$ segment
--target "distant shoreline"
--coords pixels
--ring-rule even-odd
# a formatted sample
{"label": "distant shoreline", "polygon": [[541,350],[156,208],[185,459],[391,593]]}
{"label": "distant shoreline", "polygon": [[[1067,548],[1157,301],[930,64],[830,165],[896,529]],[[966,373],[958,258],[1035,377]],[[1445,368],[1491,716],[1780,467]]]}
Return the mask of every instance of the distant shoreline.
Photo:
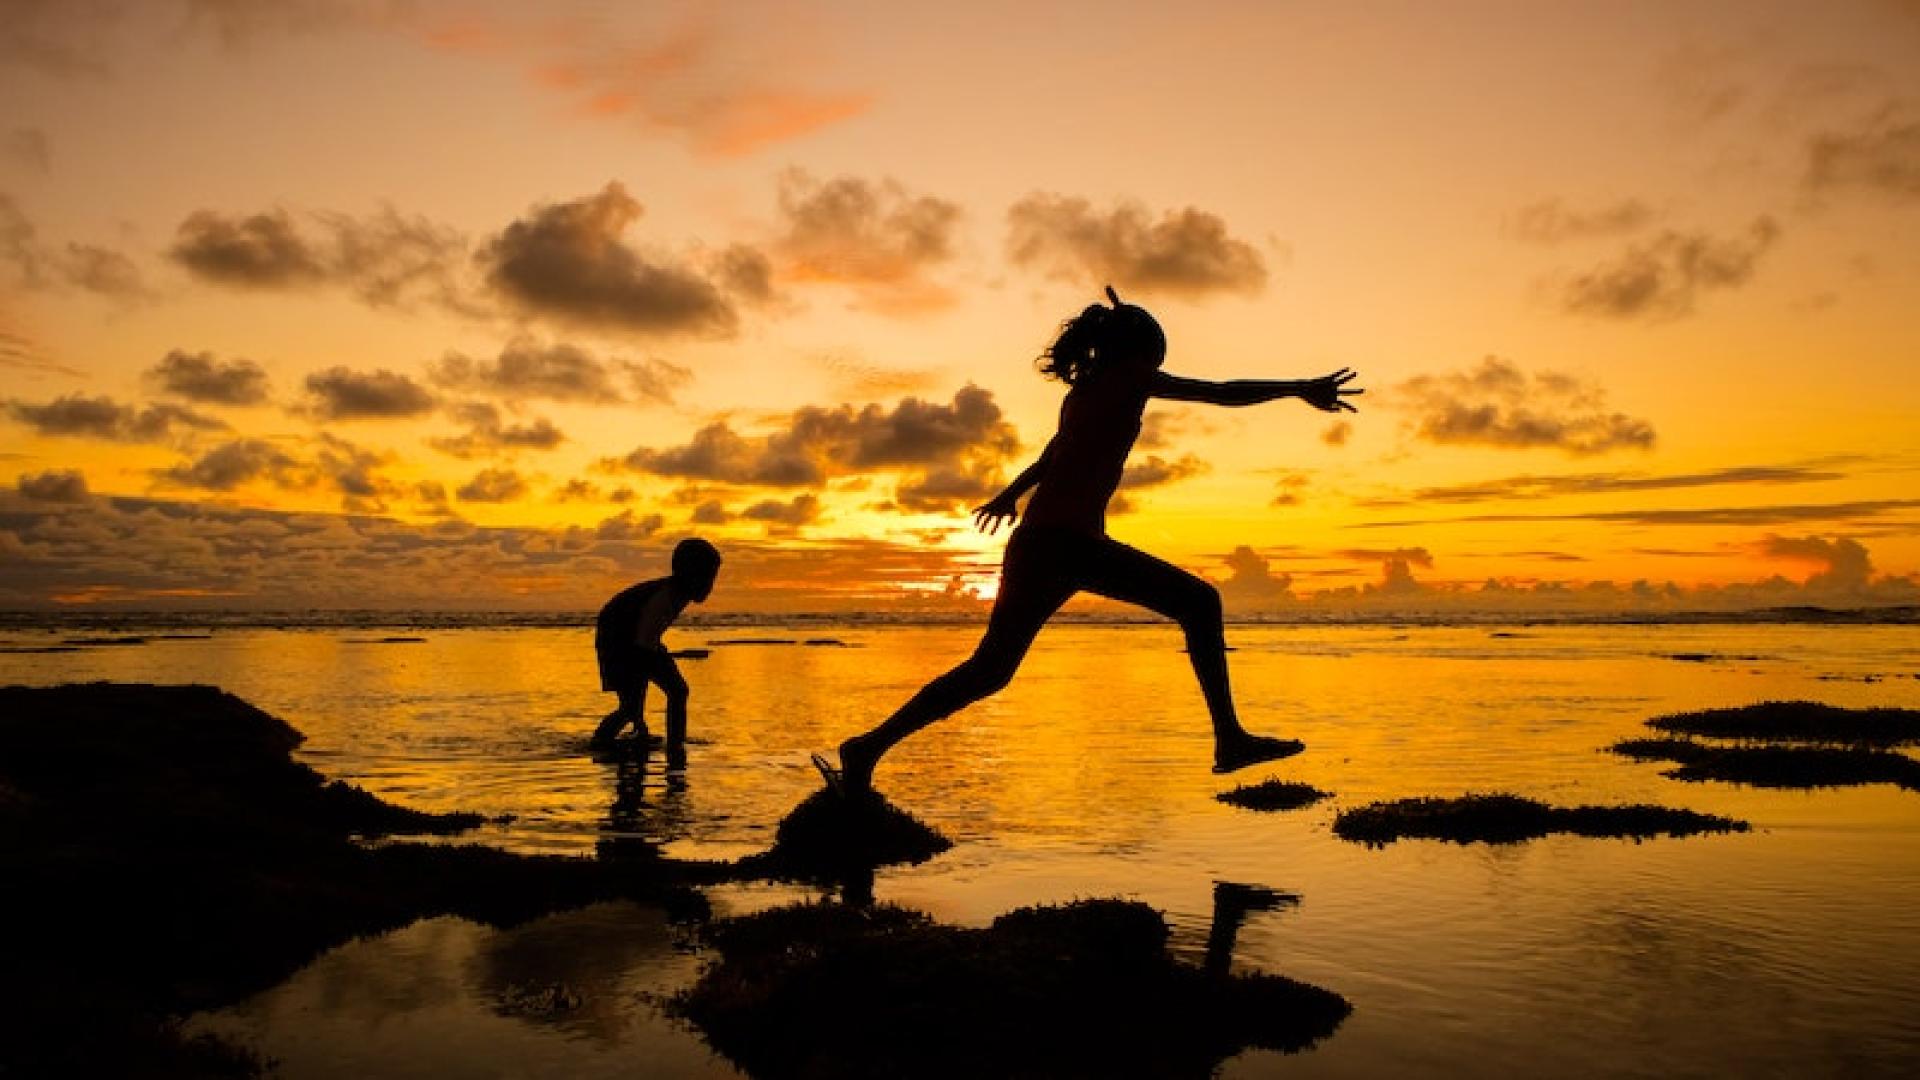
{"label": "distant shoreline", "polygon": [[[64,631],[326,629],[359,630],[421,630],[587,628],[593,624],[593,612],[361,610],[251,611],[113,610],[0,610],[0,632]],[[1307,610],[1227,615],[1229,626],[1368,627],[1470,627],[1474,628],[1651,625],[1920,625],[1920,605],[1867,608],[1784,607],[1731,611],[1623,612],[1358,611]],[[978,612],[947,611],[742,613],[710,612],[689,615],[683,626],[699,629],[823,628],[870,629],[905,627],[975,626],[985,622],[986,610]],[[1054,617],[1059,625],[1126,627],[1164,625],[1164,621],[1148,613],[1066,612]]]}

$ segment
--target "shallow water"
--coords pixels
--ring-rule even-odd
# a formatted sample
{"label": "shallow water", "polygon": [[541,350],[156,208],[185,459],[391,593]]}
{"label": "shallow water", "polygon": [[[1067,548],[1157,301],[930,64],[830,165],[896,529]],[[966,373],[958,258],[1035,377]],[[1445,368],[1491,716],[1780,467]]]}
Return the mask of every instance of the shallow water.
{"label": "shallow water", "polygon": [[[903,745],[877,778],[889,797],[955,839],[955,849],[924,865],[881,873],[876,896],[973,925],[1013,907],[1097,895],[1133,896],[1167,912],[1183,953],[1204,951],[1216,880],[1255,884],[1300,895],[1298,907],[1250,916],[1237,942],[1236,967],[1280,972],[1345,994],[1355,1013],[1330,1040],[1301,1055],[1244,1054],[1224,1075],[1904,1075],[1920,1054],[1920,794],[1883,786],[1798,793],[1680,782],[1601,750],[1658,713],[1781,698],[1920,707],[1920,633],[1900,626],[1556,626],[1531,627],[1232,627],[1235,693],[1249,728],[1305,739],[1306,755],[1224,780],[1211,775],[1205,714],[1175,630],[1161,626],[1048,628],[1012,687]],[[412,806],[513,815],[479,838],[517,850],[589,854],[604,836],[639,835],[683,856],[731,856],[766,847],[781,816],[818,784],[806,755],[872,723],[972,647],[976,628],[815,626],[675,630],[675,647],[712,647],[709,658],[681,662],[693,690],[691,763],[682,775],[591,760],[584,739],[611,701],[597,689],[589,631],[563,628],[421,630],[405,643],[363,629],[246,629],[49,654],[0,653],[0,683],[99,680],[215,683],[290,721],[309,736],[301,754],[316,768]],[[698,970],[653,911],[605,904],[500,933],[448,918],[343,947],[279,987],[201,1023],[243,1035],[282,1062],[283,1075],[725,1074],[728,1068],[653,1003]],[[1657,802],[1748,819],[1753,833],[1636,842],[1559,837],[1511,848],[1407,841],[1374,851],[1332,837],[1334,812],[1377,799],[1496,790],[1562,803]],[[1266,815],[1216,803],[1216,792],[1272,775],[1309,782],[1337,796],[1308,810]],[[800,891],[753,886],[715,894],[723,912],[776,904]],[[61,635],[10,630],[0,648],[54,644]],[[830,636],[844,644],[739,644],[741,638]],[[579,999],[548,1009],[539,994],[556,986]]]}

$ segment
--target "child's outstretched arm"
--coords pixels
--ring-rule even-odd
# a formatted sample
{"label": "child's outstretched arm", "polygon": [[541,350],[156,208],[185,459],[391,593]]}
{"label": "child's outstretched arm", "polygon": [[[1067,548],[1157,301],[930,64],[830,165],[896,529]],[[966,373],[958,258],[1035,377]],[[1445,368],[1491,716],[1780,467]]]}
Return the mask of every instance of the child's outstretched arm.
{"label": "child's outstretched arm", "polygon": [[1017,520],[1019,514],[1018,499],[1040,481],[1052,459],[1052,440],[1033,463],[1020,473],[1003,491],[972,511],[977,528],[990,535],[995,534],[1002,525]]}
{"label": "child's outstretched arm", "polygon": [[1344,398],[1364,393],[1363,389],[1347,389],[1346,384],[1358,376],[1350,369],[1344,368],[1326,376],[1305,380],[1246,380],[1214,381],[1194,379],[1158,372],[1153,375],[1149,391],[1152,397],[1236,407],[1256,404],[1295,396],[1323,412],[1357,412],[1356,407]]}

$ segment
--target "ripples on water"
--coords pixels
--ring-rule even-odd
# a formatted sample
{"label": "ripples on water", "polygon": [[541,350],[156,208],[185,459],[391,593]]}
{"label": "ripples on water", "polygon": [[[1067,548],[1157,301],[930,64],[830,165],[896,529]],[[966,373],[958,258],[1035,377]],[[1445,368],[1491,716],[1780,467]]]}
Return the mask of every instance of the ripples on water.
{"label": "ripples on water", "polygon": [[[1223,781],[1212,776],[1204,709],[1171,627],[1065,625],[1045,631],[1012,688],[908,742],[882,767],[881,788],[958,843],[930,864],[882,873],[877,896],[976,925],[1011,907],[1097,895],[1133,896],[1168,912],[1181,952],[1204,951],[1216,880],[1299,893],[1299,907],[1249,918],[1234,963],[1284,973],[1345,993],[1356,1012],[1330,1042],[1299,1058],[1246,1054],[1226,1074],[1897,1075],[1920,1053],[1920,793],[1877,787],[1799,793],[1680,783],[1600,750],[1657,713],[1781,698],[1920,707],[1920,642],[1910,626],[1713,625],[1472,627],[1250,626],[1230,630],[1235,693],[1249,728],[1304,738],[1307,755]],[[392,633],[355,625],[279,629],[227,627],[62,653],[0,652],[0,682],[103,680],[215,683],[287,719],[309,736],[302,755],[317,768],[413,806],[512,815],[480,838],[519,851],[589,853],[603,836],[641,836],[683,856],[729,857],[765,847],[781,816],[818,783],[805,755],[876,721],[973,646],[977,627],[802,624],[781,629],[723,625],[676,630],[676,647],[711,647],[710,657],[681,662],[693,690],[691,763],[683,776],[589,759],[584,739],[612,701],[598,691],[589,632],[579,625],[443,628],[421,620]],[[373,1075],[527,1072],[616,1073],[644,1045],[660,1076],[726,1071],[646,1001],[694,971],[641,909],[615,905],[558,915],[506,933],[441,919],[336,951],[281,987],[215,1020],[264,1044],[289,1076],[353,1070]],[[1557,838],[1513,848],[1406,842],[1374,852],[1333,839],[1327,828],[1337,809],[1378,799],[1492,790],[1566,803],[1652,801],[1749,819],[1753,834],[1644,842]],[[1217,791],[1272,775],[1309,782],[1337,796],[1305,811],[1264,816],[1215,803]],[[755,886],[718,895],[723,911],[781,903],[794,890]],[[541,1013],[540,986],[566,984],[592,1003]],[[41,648],[77,635],[13,628],[0,648]],[[738,643],[743,638],[825,636],[840,647]]]}

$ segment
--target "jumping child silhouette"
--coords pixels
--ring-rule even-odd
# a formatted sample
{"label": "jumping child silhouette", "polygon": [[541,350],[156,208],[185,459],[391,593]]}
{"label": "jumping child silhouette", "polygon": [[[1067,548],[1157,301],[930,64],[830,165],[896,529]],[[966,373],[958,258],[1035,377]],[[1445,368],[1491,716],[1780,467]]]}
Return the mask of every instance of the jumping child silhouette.
{"label": "jumping child silhouette", "polygon": [[[1041,626],[1075,593],[1083,590],[1147,608],[1179,622],[1210,713],[1215,741],[1213,772],[1224,773],[1299,753],[1302,742],[1248,733],[1236,715],[1229,685],[1219,592],[1208,581],[1108,537],[1104,513],[1120,479],[1148,401],[1154,398],[1241,407],[1294,396],[1324,412],[1357,411],[1345,398],[1364,391],[1344,388],[1356,375],[1348,368],[1309,381],[1243,380],[1220,382],[1184,378],[1161,371],[1167,343],[1159,323],[1141,307],[1123,303],[1109,286],[1110,307],[1094,304],[1069,321],[1042,357],[1041,371],[1068,384],[1056,433],[1038,458],[998,495],[973,511],[978,528],[993,534],[1004,523],[1018,521],[1006,547],[1000,584],[986,632],[970,658],[928,684],[878,727],[840,743],[838,777],[820,757],[815,762],[847,791],[871,790],[873,770],[901,739],[1007,686]],[[1023,522],[1017,501],[1032,488]]]}
{"label": "jumping child silhouette", "polygon": [[606,749],[629,723],[635,726],[639,747],[648,748],[650,737],[642,709],[648,684],[659,685],[666,699],[666,750],[670,764],[684,762],[689,688],[660,637],[690,602],[704,602],[711,592],[721,564],[721,555],[711,543],[697,537],[681,540],[672,551],[670,576],[638,583],[618,593],[603,606],[596,620],[595,646],[603,689],[618,694],[618,706],[602,720],[592,738],[593,747]]}

